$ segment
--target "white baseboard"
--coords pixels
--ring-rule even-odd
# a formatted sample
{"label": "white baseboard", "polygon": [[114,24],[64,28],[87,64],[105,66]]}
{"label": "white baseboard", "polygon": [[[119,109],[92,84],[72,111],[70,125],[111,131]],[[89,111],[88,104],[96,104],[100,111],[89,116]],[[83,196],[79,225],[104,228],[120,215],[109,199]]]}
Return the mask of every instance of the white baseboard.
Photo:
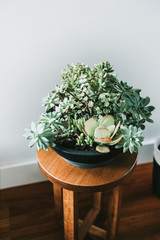
{"label": "white baseboard", "polygon": [[[36,159],[31,159],[30,161],[26,161],[18,163],[14,163],[3,166],[0,166],[0,189],[4,189],[18,186],[23,185],[40,182],[42,181],[46,181],[46,179],[40,171],[37,163]],[[153,158],[153,144],[148,144],[143,146],[143,147],[139,149],[138,160],[138,164],[150,162],[152,162]]]}
{"label": "white baseboard", "polygon": [[47,180],[46,179],[40,171],[36,160],[32,160],[24,162],[9,164],[4,166],[0,166],[0,189],[4,189],[19,186],[34,183],[39,182]]}

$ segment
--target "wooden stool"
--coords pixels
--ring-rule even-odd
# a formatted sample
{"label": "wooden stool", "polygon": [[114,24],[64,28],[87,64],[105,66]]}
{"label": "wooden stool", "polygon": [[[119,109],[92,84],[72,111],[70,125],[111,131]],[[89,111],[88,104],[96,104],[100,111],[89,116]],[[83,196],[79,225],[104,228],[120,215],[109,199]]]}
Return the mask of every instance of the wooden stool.
{"label": "wooden stool", "polygon": [[[83,240],[85,237],[90,227],[92,228],[96,228],[97,231],[101,231],[101,235],[103,235],[105,239],[110,240],[116,239],[118,229],[119,217],[119,211],[121,203],[122,191],[122,184],[125,177],[129,176],[134,169],[136,165],[137,153],[131,154],[129,152],[120,155],[111,162],[106,166],[97,168],[80,168],[73,166],[66,162],[56,153],[50,148],[48,152],[43,150],[37,152],[38,158],[38,163],[41,170],[45,177],[54,184],[54,197],[55,207],[57,214],[61,217],[63,213],[64,225],[64,236],[65,240]],[[84,220],[85,221],[79,220],[80,225],[78,230],[78,192],[90,192],[94,193],[94,198],[93,207],[92,207]],[[97,216],[101,209],[101,203],[103,199],[103,194],[110,189],[109,204],[108,209],[108,213],[106,217],[108,224],[107,228],[107,232],[97,227],[91,226]],[[63,203],[63,209],[62,206],[62,201]]]}

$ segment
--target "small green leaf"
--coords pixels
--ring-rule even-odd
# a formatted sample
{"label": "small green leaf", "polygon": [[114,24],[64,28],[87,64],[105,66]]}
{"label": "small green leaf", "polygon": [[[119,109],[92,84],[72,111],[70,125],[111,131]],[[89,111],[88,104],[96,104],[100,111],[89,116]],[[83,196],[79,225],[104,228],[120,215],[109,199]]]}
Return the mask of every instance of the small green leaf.
{"label": "small green leaf", "polygon": [[86,133],[90,136],[94,136],[94,134],[95,130],[98,125],[97,121],[93,118],[91,118],[85,122],[85,129]]}
{"label": "small green leaf", "polygon": [[115,125],[111,125],[106,128],[110,131],[110,135],[114,132],[115,128]]}
{"label": "small green leaf", "polygon": [[129,149],[131,153],[131,155],[134,151],[134,144],[131,142],[130,141]]}
{"label": "small green leaf", "polygon": [[114,145],[118,143],[119,141],[120,143],[121,138],[122,140],[123,134],[121,134],[113,138],[111,142],[107,143],[110,145]]}
{"label": "small green leaf", "polygon": [[147,121],[151,123],[155,123],[154,122],[152,119],[148,118]]}
{"label": "small green leaf", "polygon": [[97,151],[101,153],[109,153],[110,151],[109,147],[108,147],[105,145],[98,145],[96,148]]}
{"label": "small green leaf", "polygon": [[93,101],[89,101],[88,106],[89,107],[93,107],[94,105]]}
{"label": "small green leaf", "polygon": [[123,153],[127,152],[128,148],[129,147],[124,147],[123,149]]}
{"label": "small green leaf", "polygon": [[150,112],[154,110],[156,108],[153,106],[149,106],[145,108],[146,110]]}
{"label": "small green leaf", "polygon": [[100,126],[96,128],[95,131],[94,135],[96,139],[99,138],[105,137],[103,138],[109,138],[110,136],[110,132],[107,128]]}
{"label": "small green leaf", "polygon": [[33,147],[36,141],[35,139],[32,139],[29,144],[29,148]]}
{"label": "small green leaf", "polygon": [[114,125],[114,120],[113,116],[109,115],[107,115],[103,117],[100,121],[99,125],[102,126],[107,127],[111,125]]}
{"label": "small green leaf", "polygon": [[143,105],[145,106],[149,104],[150,103],[150,99],[151,98],[147,97],[143,99]]}

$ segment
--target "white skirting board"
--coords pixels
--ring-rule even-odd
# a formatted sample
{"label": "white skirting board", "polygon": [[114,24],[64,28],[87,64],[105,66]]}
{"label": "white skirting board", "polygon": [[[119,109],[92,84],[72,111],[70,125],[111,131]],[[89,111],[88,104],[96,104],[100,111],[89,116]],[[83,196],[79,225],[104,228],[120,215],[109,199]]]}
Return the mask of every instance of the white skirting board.
{"label": "white skirting board", "polygon": [[40,171],[39,166],[38,168],[37,160],[35,159],[32,160],[18,163],[9,164],[4,166],[0,166],[0,189],[4,189],[18,186],[35,183],[43,181],[46,181],[46,179]]}
{"label": "white skirting board", "polygon": [[[4,189],[18,186],[23,185],[35,183],[43,181],[46,181],[46,179],[40,171],[37,163],[36,159],[31,159],[30,161],[26,161],[18,163],[14,163],[2,166],[0,166],[0,189]],[[153,144],[147,144],[149,145],[144,145],[140,150],[139,148],[138,160],[138,164],[150,162],[154,161],[153,160]]]}

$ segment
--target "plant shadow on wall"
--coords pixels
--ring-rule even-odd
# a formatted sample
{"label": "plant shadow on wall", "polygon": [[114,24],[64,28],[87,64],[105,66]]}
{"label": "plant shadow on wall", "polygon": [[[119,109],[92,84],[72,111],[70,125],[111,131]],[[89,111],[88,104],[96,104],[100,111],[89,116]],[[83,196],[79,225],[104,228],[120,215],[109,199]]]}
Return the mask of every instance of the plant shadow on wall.
{"label": "plant shadow on wall", "polygon": [[67,66],[67,70],[62,71],[62,84],[58,86],[42,100],[45,107],[45,112],[40,117],[39,122],[31,124],[31,129],[25,129],[25,138],[31,140],[29,146],[32,147],[36,142],[38,151],[42,149],[48,150],[48,146],[53,147],[57,145],[64,146],[67,148],[84,151],[93,151],[103,153],[108,153],[122,147],[124,153],[129,149],[131,153],[136,152],[141,145],[143,140],[142,131],[145,127],[145,122],[154,122],[151,118],[151,113],[154,109],[154,107],[149,105],[150,101],[149,97],[142,98],[140,94],[141,90],[128,85],[127,82],[119,81],[112,67],[109,62],[102,62],[102,63],[95,65],[93,69],[81,63],[73,64]]}

